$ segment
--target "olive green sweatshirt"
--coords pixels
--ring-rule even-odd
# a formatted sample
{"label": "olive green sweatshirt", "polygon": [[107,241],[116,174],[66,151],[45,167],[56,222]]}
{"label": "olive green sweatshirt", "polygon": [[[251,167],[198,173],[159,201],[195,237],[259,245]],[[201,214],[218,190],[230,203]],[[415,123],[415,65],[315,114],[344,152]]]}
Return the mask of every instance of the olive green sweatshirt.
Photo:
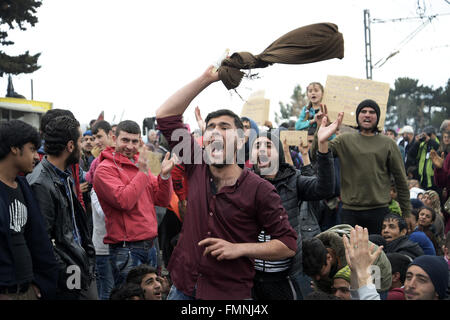
{"label": "olive green sweatshirt", "polygon": [[[334,156],[339,157],[340,169],[341,196],[344,209],[356,210],[356,211],[373,209],[383,207],[388,207],[391,200],[390,191],[390,174],[393,176],[398,195],[397,200],[400,205],[403,217],[408,216],[411,211],[410,196],[406,178],[406,174],[400,151],[394,140],[380,133],[373,136],[365,136],[357,132],[341,134],[331,141],[329,141],[329,149],[332,150]],[[317,132],[316,134],[313,149],[317,148]]]}

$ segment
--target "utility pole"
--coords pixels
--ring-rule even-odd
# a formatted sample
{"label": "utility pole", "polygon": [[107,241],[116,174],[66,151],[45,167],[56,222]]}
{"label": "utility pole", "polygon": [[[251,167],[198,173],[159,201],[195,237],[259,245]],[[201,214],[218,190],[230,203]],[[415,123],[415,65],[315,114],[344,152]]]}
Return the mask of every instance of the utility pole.
{"label": "utility pole", "polygon": [[365,48],[366,70],[366,78],[368,79],[372,79],[372,71],[373,67],[372,65],[371,44],[370,22],[370,14],[368,9],[364,9],[364,22],[365,44]]}

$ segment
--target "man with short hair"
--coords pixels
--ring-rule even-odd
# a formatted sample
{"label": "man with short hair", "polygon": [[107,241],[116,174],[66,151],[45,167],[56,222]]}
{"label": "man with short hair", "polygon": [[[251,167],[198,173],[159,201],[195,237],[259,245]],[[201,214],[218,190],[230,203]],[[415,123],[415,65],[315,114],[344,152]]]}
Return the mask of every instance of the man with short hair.
{"label": "man with short hair", "polygon": [[106,218],[106,235],[103,242],[109,245],[114,275],[115,285],[118,286],[124,282],[129,271],[134,267],[143,263],[156,267],[157,265],[154,241],[157,236],[157,220],[154,206],[168,207],[173,190],[171,177],[170,173],[174,165],[174,159],[169,159],[170,153],[167,153],[161,164],[161,173],[156,177],[149,171],[149,155],[143,147],[140,126],[135,122],[128,119],[119,123],[116,129],[116,136],[112,136],[115,143],[115,148],[111,147],[106,148],[99,156],[99,165],[95,172],[93,185]]}
{"label": "man with short hair", "polygon": [[405,300],[444,300],[447,295],[446,291],[448,287],[449,272],[447,263],[441,256],[435,256],[423,255],[413,260],[413,261],[408,268],[406,275],[404,286]]}
{"label": "man with short hair", "polygon": [[[340,193],[343,204],[341,214],[343,224],[356,225],[368,228],[370,234],[380,234],[384,216],[389,212],[391,176],[393,176],[394,184],[398,194],[398,200],[403,216],[407,217],[411,211],[409,192],[406,180],[406,174],[401,155],[396,143],[391,139],[380,133],[378,126],[380,118],[380,107],[376,102],[370,99],[365,99],[356,108],[357,132],[342,133],[329,143],[329,148],[340,161]],[[320,112],[315,116],[319,127],[322,117],[327,115],[326,106],[322,106]],[[317,151],[317,132],[311,153]]]}
{"label": "man with short hair", "polygon": [[40,138],[38,132],[31,125],[19,120],[12,120],[7,122],[0,122],[0,300],[6,299],[21,300],[34,300],[38,298],[53,299],[56,289],[58,274],[58,267],[53,252],[52,244],[46,232],[44,220],[40,211],[39,206],[27,181],[19,173],[27,174],[32,172],[35,162],[38,158],[37,150],[40,145]]}
{"label": "man with short hair", "polygon": [[[314,280],[317,288],[330,294],[332,285],[332,280],[335,274],[349,263],[346,258],[343,237],[345,234],[348,238],[354,229],[349,225],[337,225],[319,234],[313,238],[302,242],[303,254],[303,271]],[[391,266],[383,250],[373,264],[379,267],[381,279],[379,288],[377,290],[383,298],[387,297],[387,292],[391,284]],[[378,251],[378,246],[369,241],[370,244],[373,245],[373,252]]]}
{"label": "man with short hair", "polygon": [[405,152],[405,148],[399,144],[397,142],[397,136],[398,136],[397,132],[393,129],[388,129],[384,131],[386,135],[387,136],[393,140],[397,143],[399,149],[402,156],[403,161],[405,161],[405,156],[406,156]]}
{"label": "man with short hair", "polygon": [[82,168],[84,172],[88,172],[91,164],[94,159],[94,157],[91,152],[94,146],[95,138],[93,135],[91,130],[88,130],[83,133],[82,144],[82,153],[80,161],[80,168]]}
{"label": "man with short hair", "polygon": [[141,287],[144,292],[144,296],[145,300],[162,300],[162,286],[160,278],[157,273],[157,269],[144,264],[142,264],[132,269],[131,269],[127,276],[126,283],[133,283],[137,284]]}
{"label": "man with short hair", "polygon": [[[96,278],[98,294],[100,300],[109,300],[111,292],[114,287],[114,281],[111,258],[109,249],[109,245],[104,243],[103,240],[106,234],[105,217],[104,212],[101,206],[94,188],[92,188],[90,193],[93,225],[93,234],[92,239],[96,253]],[[111,126],[107,121],[103,120],[96,122],[92,129],[92,134],[95,139],[95,146],[100,153],[108,147],[114,146],[113,136]],[[92,184],[96,169],[99,163],[99,156],[93,160],[89,171],[86,175],[86,180]]]}
{"label": "man with short hair", "polygon": [[[192,100],[211,84],[219,80],[218,74],[211,65],[204,73],[171,96],[156,112],[159,130],[164,134],[174,152],[178,150],[185,167],[189,185],[196,186],[189,189],[187,208],[177,246],[173,252],[168,266],[173,284],[168,299],[182,300],[203,299],[250,299],[255,271],[253,259],[278,260],[294,256],[297,248],[296,241],[297,235],[290,225],[287,214],[273,185],[245,168],[238,166],[245,163],[243,148],[244,142],[243,126],[240,117],[231,111],[224,109],[212,112],[205,119],[206,128],[203,140],[204,151],[197,144],[185,128],[181,118]],[[258,243],[258,235],[263,228],[272,237],[269,242]],[[184,139],[179,144],[176,136]]]}
{"label": "man with short hair", "polygon": [[97,299],[94,276],[95,262],[95,253],[87,223],[87,216],[75,194],[73,181],[68,167],[79,162],[81,151],[81,135],[80,124],[76,119],[66,116],[61,116],[53,119],[47,124],[44,134],[45,145],[44,146],[46,155],[27,178],[39,203],[40,209],[46,220],[47,232],[54,244],[54,252],[59,265],[59,279],[57,293],[57,299]]}
{"label": "man with short hair", "polygon": [[419,256],[424,254],[424,253],[420,246],[415,242],[408,240],[407,233],[407,224],[405,220],[400,216],[396,214],[390,213],[384,217],[381,234],[386,241],[386,245],[384,249],[386,253],[401,253],[411,258],[411,260]]}

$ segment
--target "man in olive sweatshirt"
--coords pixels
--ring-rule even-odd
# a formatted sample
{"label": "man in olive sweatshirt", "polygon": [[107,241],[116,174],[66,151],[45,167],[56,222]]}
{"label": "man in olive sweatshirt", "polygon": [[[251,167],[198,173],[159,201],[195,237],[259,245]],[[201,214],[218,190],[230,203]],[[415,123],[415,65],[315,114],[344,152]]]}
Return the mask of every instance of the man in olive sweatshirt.
{"label": "man in olive sweatshirt", "polygon": [[[393,178],[394,185],[398,193],[398,199],[404,219],[408,217],[411,211],[410,199],[405,170],[400,152],[395,142],[387,136],[381,134],[377,127],[380,117],[380,108],[374,100],[366,99],[359,104],[356,111],[357,128],[359,132],[344,133],[329,142],[329,147],[335,157],[340,157],[341,173],[341,196],[343,205],[341,215],[342,223],[353,226],[358,225],[368,228],[369,234],[380,234],[384,216],[389,212],[391,177]],[[327,114],[326,106],[315,116],[319,126],[323,116]],[[314,138],[313,153],[317,147],[317,137]]]}

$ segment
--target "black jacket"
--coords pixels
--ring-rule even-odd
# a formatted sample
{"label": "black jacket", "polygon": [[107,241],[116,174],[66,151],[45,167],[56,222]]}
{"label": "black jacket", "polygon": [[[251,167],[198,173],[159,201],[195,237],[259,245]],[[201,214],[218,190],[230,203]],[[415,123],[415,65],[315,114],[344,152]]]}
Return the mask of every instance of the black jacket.
{"label": "black jacket", "polygon": [[[17,181],[21,188],[27,209],[27,222],[24,235],[31,256],[33,269],[33,281],[39,288],[44,299],[53,299],[56,292],[58,273],[57,263],[54,256],[51,242],[47,235],[45,227],[45,223],[39,210],[38,204],[29,185],[24,177],[17,177]],[[14,268],[10,228],[10,218],[8,206],[9,202],[9,196],[7,191],[0,183],[0,286],[11,286],[17,284],[15,278],[16,276]]]}
{"label": "black jacket", "polygon": [[326,154],[319,154],[318,157],[318,177],[312,176],[304,176],[292,166],[286,163],[282,163],[276,176],[273,180],[269,180],[275,187],[281,199],[283,206],[287,212],[289,221],[292,227],[298,233],[297,244],[297,251],[293,259],[289,274],[295,275],[302,271],[302,265],[301,256],[302,258],[301,241],[302,227],[309,227],[302,225],[300,213],[300,205],[301,201],[309,201],[325,199],[333,195],[335,184],[333,158],[330,151]]}
{"label": "black jacket", "polygon": [[[78,288],[68,287],[68,283],[76,284],[74,266],[79,266],[81,273],[81,285],[80,289],[87,289],[94,277],[95,255],[95,251],[87,225],[87,216],[83,208],[79,202],[72,187],[71,192],[72,199],[69,199],[66,193],[65,187],[53,166],[45,157],[41,162],[37,165],[32,173],[27,176],[28,181],[30,184],[39,204],[41,211],[46,221],[47,232],[54,243],[54,252],[59,265],[59,270],[58,291],[63,294],[68,293],[79,294]],[[76,243],[73,236],[72,207],[72,203],[74,208],[76,223],[79,230],[82,241],[81,246]]]}
{"label": "black jacket", "polygon": [[401,237],[396,239],[386,244],[384,251],[387,253],[398,253],[403,254],[411,258],[412,260],[419,256],[424,255],[424,253],[421,247],[415,242],[410,241],[407,236],[403,236]]}

